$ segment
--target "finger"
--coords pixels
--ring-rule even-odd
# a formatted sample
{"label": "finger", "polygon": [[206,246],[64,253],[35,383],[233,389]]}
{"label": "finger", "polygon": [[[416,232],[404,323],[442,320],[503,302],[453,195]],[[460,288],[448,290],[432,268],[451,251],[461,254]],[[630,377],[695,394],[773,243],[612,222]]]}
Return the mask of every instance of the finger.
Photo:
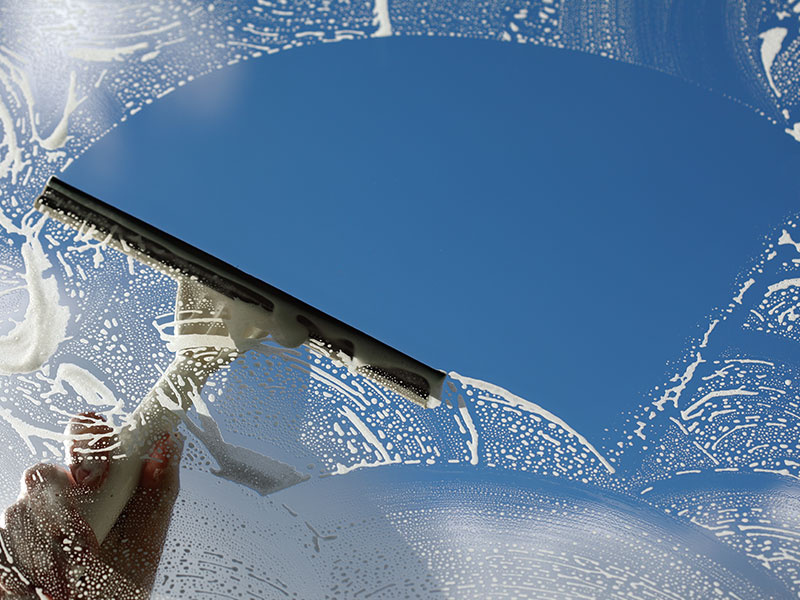
{"label": "finger", "polygon": [[66,471],[60,466],[48,463],[41,463],[27,469],[23,475],[22,481],[25,495],[40,494],[46,492],[53,494],[60,498],[66,496],[66,493],[70,486],[70,478]]}
{"label": "finger", "polygon": [[20,501],[6,511],[6,528],[1,534],[7,554],[4,558],[8,560],[9,570],[4,573],[3,585],[22,598],[29,598],[35,588],[43,589],[56,600],[68,600],[68,591],[63,560],[60,565],[55,553],[59,552],[54,546],[55,538],[42,525],[42,520],[35,515],[31,506],[27,501]]}
{"label": "finger", "polygon": [[[12,555],[20,557],[19,563],[26,567],[42,564],[45,559],[45,548],[49,551],[48,544],[42,542],[60,530],[66,530],[68,522],[65,507],[70,503],[66,492],[70,485],[69,478],[65,470],[53,464],[40,464],[26,470],[22,478],[22,489],[19,500],[7,509],[4,516],[6,533]],[[51,568],[51,564],[45,564],[44,568]]]}
{"label": "finger", "polygon": [[163,436],[155,445],[143,467],[139,484],[122,514],[101,546],[100,553],[104,561],[143,589],[151,590],[165,541],[173,508],[179,489],[179,465],[184,440],[176,434]]}
{"label": "finger", "polygon": [[4,512],[3,519],[6,524],[10,524],[10,528],[0,529],[0,541],[2,545],[2,552],[0,552],[0,588],[6,592],[9,598],[23,597],[31,591],[29,576],[19,570],[19,566],[24,558],[20,552],[13,551],[20,543],[14,539],[24,530],[24,518],[21,513],[24,509],[17,504],[7,508]]}
{"label": "finger", "polygon": [[75,550],[96,550],[98,546],[96,538],[90,527],[81,516],[74,501],[76,494],[81,492],[74,488],[70,473],[58,466],[50,464],[41,464],[27,470],[24,479],[27,491],[24,499],[40,522],[53,534],[69,540]]}
{"label": "finger", "polygon": [[72,496],[73,488],[70,475],[65,469],[51,464],[39,464],[27,470],[23,477],[23,493],[20,499],[5,512],[6,526],[4,539],[16,566],[23,572],[30,584],[43,589],[55,600],[65,600],[70,597],[70,587],[74,582],[75,574],[90,556],[96,555],[99,548],[93,532],[77,511]]}
{"label": "finger", "polygon": [[36,526],[53,532],[66,532],[69,528],[70,519],[68,508],[72,508],[72,503],[69,492],[72,486],[68,472],[62,468],[52,464],[40,464],[26,470],[23,478],[24,492],[17,504],[30,512],[31,518],[36,520]]}
{"label": "finger", "polygon": [[77,485],[88,488],[98,488],[103,482],[107,476],[109,468],[110,453],[108,449],[116,440],[111,427],[106,424],[104,417],[93,412],[87,412],[74,417],[70,421],[67,429],[68,439],[68,459],[72,476]]}
{"label": "finger", "polygon": [[177,481],[180,460],[183,446],[183,442],[177,433],[165,435],[158,439],[148,457],[145,461],[142,469],[139,486],[148,489],[158,489],[166,491],[171,489],[171,484]]}

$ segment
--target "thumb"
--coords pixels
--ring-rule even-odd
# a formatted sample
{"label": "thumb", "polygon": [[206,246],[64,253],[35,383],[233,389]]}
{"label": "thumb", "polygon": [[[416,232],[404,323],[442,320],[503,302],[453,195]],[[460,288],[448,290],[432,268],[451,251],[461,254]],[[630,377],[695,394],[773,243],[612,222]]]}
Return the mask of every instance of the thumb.
{"label": "thumb", "polygon": [[171,491],[177,492],[177,483],[180,460],[183,448],[183,438],[178,433],[166,434],[158,439],[143,466],[139,483],[139,487],[149,489],[159,489],[166,492]]}

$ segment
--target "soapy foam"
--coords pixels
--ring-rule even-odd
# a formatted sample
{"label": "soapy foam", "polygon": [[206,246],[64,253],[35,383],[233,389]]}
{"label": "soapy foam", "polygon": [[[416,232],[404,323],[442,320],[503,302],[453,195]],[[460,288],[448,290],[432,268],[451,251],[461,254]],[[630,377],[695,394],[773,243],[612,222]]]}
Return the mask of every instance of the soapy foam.
{"label": "soapy foam", "polygon": [[29,232],[21,251],[25,269],[24,278],[28,295],[28,303],[23,320],[15,325],[10,332],[0,338],[0,373],[7,375],[37,371],[53,356],[65,338],[71,312],[61,301],[57,281],[53,275],[44,275],[52,266],[34,233]]}
{"label": "soapy foam", "polygon": [[392,29],[389,10],[388,0],[375,0],[375,3],[373,11],[374,17],[374,23],[379,28],[371,35],[374,37],[386,37],[392,35]]}
{"label": "soapy foam", "polygon": [[69,54],[72,57],[81,60],[87,61],[108,62],[125,60],[130,55],[149,47],[148,42],[139,42],[128,46],[116,47],[78,47],[70,49]]}
{"label": "soapy foam", "polygon": [[591,452],[610,473],[614,473],[614,469],[604,456],[603,456],[580,434],[555,415],[532,402],[523,399],[495,385],[459,375],[451,372],[451,377],[473,387],[484,390],[494,395],[501,402],[541,416],[556,425],[564,429]]}
{"label": "soapy foam", "polygon": [[776,57],[780,53],[783,42],[788,32],[787,28],[777,27],[764,32],[759,35],[762,41],[761,50],[761,59],[765,74],[768,80],[770,86],[777,97],[781,96],[780,90],[776,87],[772,73],[772,66]]}

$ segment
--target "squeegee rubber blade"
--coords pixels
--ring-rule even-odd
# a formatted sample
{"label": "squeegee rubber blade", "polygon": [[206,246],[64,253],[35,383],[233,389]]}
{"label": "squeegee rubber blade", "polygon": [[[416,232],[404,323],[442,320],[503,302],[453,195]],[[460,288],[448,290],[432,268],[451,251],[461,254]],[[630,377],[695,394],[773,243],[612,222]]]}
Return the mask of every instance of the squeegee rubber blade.
{"label": "squeegee rubber blade", "polygon": [[271,312],[280,304],[282,315],[285,308],[309,332],[305,341],[314,349],[333,358],[341,358],[342,352],[355,362],[357,371],[423,406],[431,407],[439,405],[445,374],[421,362],[345,323],[301,301],[265,282],[159,229],[52,176],[34,205],[39,211],[115,248],[170,276],[192,278],[229,297],[251,303]]}

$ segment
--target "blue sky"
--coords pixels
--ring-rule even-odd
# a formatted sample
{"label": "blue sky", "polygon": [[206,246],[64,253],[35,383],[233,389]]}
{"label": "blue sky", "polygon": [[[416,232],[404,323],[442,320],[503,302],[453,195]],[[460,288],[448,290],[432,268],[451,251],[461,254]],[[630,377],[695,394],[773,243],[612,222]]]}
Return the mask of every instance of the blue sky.
{"label": "blue sky", "polygon": [[294,295],[436,367],[487,380],[543,405],[592,438],[665,376],[666,361],[678,358],[688,338],[705,330],[704,316],[733,295],[734,278],[759,250],[762,237],[796,209],[798,144],[750,109],[694,85],[655,72],[573,52],[484,41],[424,39],[383,39],[305,48],[250,61],[204,77],[144,109],[97,144],[62,175],[65,180],[239,266]]}

